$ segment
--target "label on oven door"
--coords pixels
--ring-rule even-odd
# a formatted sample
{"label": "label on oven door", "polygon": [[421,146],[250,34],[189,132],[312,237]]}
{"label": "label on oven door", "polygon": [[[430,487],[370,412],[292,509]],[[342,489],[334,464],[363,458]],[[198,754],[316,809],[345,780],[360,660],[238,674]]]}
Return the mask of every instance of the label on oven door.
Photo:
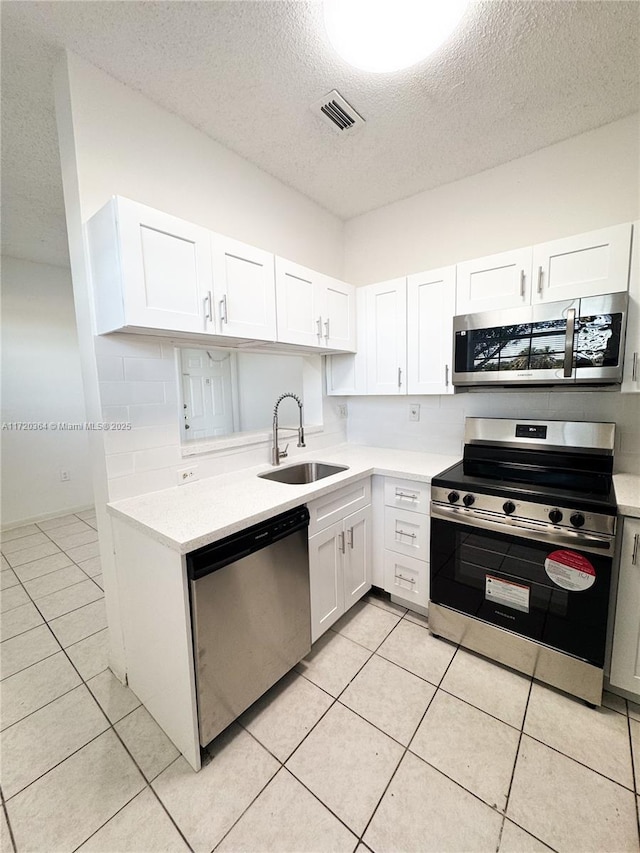
{"label": "label on oven door", "polygon": [[549,554],[544,563],[546,573],[551,580],[560,587],[572,591],[583,591],[591,587],[596,579],[595,568],[587,558],[578,552],[566,550],[558,550]]}
{"label": "label on oven door", "polygon": [[485,596],[487,600],[497,604],[504,605],[529,614],[529,605],[530,587],[505,580],[489,575],[485,575]]}

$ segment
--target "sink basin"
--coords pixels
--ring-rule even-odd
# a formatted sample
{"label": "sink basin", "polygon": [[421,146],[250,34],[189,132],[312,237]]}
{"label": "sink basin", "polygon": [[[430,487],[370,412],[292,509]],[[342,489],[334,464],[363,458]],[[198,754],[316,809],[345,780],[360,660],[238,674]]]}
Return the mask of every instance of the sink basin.
{"label": "sink basin", "polygon": [[290,484],[308,484],[346,470],[348,470],[348,466],[314,462],[305,462],[274,469],[257,475],[262,478]]}

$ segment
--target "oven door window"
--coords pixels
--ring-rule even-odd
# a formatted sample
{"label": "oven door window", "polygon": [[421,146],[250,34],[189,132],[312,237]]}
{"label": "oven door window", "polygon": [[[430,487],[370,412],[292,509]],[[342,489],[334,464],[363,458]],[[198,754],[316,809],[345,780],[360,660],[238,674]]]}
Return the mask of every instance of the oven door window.
{"label": "oven door window", "polygon": [[545,562],[559,547],[432,518],[431,545],[431,600],[568,653],[599,666],[603,666],[612,558],[576,552],[592,566],[595,577],[589,588],[576,591],[563,588],[553,581],[545,569]]}

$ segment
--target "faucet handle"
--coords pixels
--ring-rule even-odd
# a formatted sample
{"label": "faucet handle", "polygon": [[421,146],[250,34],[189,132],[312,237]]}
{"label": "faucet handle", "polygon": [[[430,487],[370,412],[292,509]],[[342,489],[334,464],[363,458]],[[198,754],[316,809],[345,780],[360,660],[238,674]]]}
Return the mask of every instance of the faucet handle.
{"label": "faucet handle", "polygon": [[284,450],[280,451],[278,451],[279,455],[279,458],[283,458],[288,457],[288,452],[289,443],[287,443]]}

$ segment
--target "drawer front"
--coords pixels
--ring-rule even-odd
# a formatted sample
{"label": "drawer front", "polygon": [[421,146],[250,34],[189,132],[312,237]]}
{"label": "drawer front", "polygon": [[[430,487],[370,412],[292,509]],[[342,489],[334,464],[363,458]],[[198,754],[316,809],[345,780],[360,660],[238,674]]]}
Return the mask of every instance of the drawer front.
{"label": "drawer front", "polygon": [[384,556],[384,589],[392,595],[408,602],[412,602],[423,608],[427,608],[429,596],[429,563],[409,557],[406,557],[385,549]]}
{"label": "drawer front", "polygon": [[385,535],[384,542],[385,548],[404,555],[425,561],[429,561],[429,542],[430,520],[429,516],[414,512],[389,507],[385,507]]}
{"label": "drawer front", "polygon": [[371,478],[367,477],[339,490],[330,493],[316,500],[311,501],[307,504],[310,515],[309,537],[339,520],[371,503]]}
{"label": "drawer front", "polygon": [[385,478],[384,491],[385,502],[386,506],[429,514],[430,484],[416,481]]}

